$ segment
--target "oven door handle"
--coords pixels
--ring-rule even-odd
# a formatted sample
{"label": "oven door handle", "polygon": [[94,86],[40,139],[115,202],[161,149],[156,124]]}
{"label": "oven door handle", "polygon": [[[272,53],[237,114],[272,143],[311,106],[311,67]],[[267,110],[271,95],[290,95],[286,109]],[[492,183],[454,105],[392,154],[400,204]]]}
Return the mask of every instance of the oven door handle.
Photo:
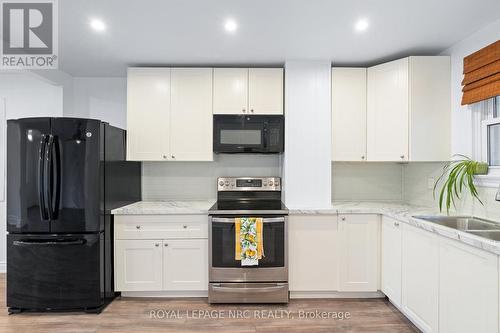
{"label": "oven door handle", "polygon": [[212,289],[222,292],[241,293],[250,293],[248,292],[257,293],[272,292],[278,290],[280,290],[286,287],[286,284],[277,284],[273,286],[263,287],[254,287],[250,288],[240,287],[233,287],[229,286],[227,287],[223,286],[220,284],[213,284],[211,285]]}
{"label": "oven door handle", "polygon": [[[225,223],[233,223],[235,222],[235,218],[228,218],[212,217],[212,222]],[[263,218],[263,223],[276,223],[283,222],[285,221],[285,217],[274,217],[272,218]]]}

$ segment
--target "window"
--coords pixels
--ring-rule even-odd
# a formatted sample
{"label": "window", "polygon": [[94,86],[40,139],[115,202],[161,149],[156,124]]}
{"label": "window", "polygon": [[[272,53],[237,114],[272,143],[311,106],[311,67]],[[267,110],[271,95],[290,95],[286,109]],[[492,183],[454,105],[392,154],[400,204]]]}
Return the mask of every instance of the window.
{"label": "window", "polygon": [[478,177],[482,185],[487,186],[498,186],[500,183],[500,95],[471,105],[473,130],[473,145],[474,149],[473,154],[474,159],[487,162],[489,166],[489,171],[487,176],[482,176]]}

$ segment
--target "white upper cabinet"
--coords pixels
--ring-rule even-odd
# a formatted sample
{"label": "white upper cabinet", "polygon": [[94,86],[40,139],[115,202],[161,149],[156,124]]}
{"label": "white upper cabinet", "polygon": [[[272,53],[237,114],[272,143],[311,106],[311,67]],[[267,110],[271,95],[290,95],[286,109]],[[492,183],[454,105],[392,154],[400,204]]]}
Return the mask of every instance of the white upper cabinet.
{"label": "white upper cabinet", "polygon": [[439,312],[439,237],[435,234],[406,224],[402,224],[402,310],[418,328],[427,333],[438,332]]}
{"label": "white upper cabinet", "polygon": [[451,113],[450,98],[450,60],[448,56],[417,56],[401,59],[368,68],[367,83],[367,157],[369,161],[447,161],[450,157],[450,117]]}
{"label": "white upper cabinet", "polygon": [[248,109],[250,113],[261,114],[283,114],[283,68],[249,68],[248,95],[249,107]]}
{"label": "white upper cabinet", "polygon": [[381,247],[381,290],[397,307],[401,307],[401,290],[402,268],[401,264],[402,246],[402,240],[400,222],[388,217],[384,216],[382,218]]}
{"label": "white upper cabinet", "polygon": [[170,125],[170,157],[172,160],[185,161],[212,161],[213,157],[212,136],[213,138],[212,128],[213,124],[212,115],[212,68],[171,68],[171,102]]}
{"label": "white upper cabinet", "polygon": [[170,145],[169,125],[170,119],[170,68],[129,68],[127,79],[127,160],[166,160]]}
{"label": "white upper cabinet", "polygon": [[348,215],[339,215],[339,275],[339,291],[354,292],[377,292],[379,284],[379,230],[380,218],[378,215],[350,214]]}
{"label": "white upper cabinet", "polygon": [[213,104],[213,114],[234,114],[247,113],[248,109],[248,68],[214,68],[214,81]]}
{"label": "white upper cabinet", "polygon": [[213,114],[283,114],[283,68],[214,68]]}
{"label": "white upper cabinet", "polygon": [[410,161],[447,161],[451,156],[451,79],[450,60],[449,56],[420,56],[409,58],[409,70],[410,74],[409,87],[410,94],[409,107],[410,118],[409,139]]}
{"label": "white upper cabinet", "polygon": [[127,82],[127,159],[143,161],[213,161],[212,146],[212,68],[129,68]]}
{"label": "white upper cabinet", "polygon": [[366,161],[366,155],[366,68],[332,68],[332,161]]}
{"label": "white upper cabinet", "polygon": [[408,161],[408,135],[409,131],[408,126],[408,58],[402,59],[368,68],[367,115],[367,157],[369,161]]}

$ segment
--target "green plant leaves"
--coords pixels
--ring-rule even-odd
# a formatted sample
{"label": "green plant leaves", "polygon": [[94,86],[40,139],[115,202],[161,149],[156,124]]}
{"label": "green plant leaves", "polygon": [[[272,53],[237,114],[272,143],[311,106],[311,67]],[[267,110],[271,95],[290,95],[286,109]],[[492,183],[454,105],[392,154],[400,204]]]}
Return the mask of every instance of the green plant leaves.
{"label": "green plant leaves", "polygon": [[448,215],[452,204],[456,209],[455,200],[460,199],[464,190],[468,189],[471,195],[482,204],[484,203],[479,199],[479,195],[474,183],[474,176],[480,162],[475,161],[464,155],[457,154],[456,157],[460,157],[460,159],[450,161],[445,164],[441,175],[434,184],[433,193],[435,199],[436,195],[436,191],[439,184],[441,184],[441,188],[439,192],[439,197],[438,202],[440,211],[443,211],[443,204],[445,204],[447,213]]}

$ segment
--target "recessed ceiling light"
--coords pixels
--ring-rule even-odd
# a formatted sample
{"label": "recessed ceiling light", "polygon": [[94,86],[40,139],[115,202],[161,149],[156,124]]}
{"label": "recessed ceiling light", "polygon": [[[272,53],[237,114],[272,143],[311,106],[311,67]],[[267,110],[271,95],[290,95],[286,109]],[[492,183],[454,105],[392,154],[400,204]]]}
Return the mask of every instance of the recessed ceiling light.
{"label": "recessed ceiling light", "polygon": [[227,19],[225,22],[224,27],[226,31],[232,33],[236,31],[238,27],[237,22],[235,20],[231,19]]}
{"label": "recessed ceiling light", "polygon": [[106,30],[106,26],[104,22],[102,20],[93,18],[95,19],[91,19],[89,25],[90,23],[90,27],[96,31],[101,32],[102,32]]}
{"label": "recessed ceiling light", "polygon": [[361,19],[359,19],[355,24],[355,30],[359,32],[362,32],[367,30],[369,26],[369,22],[367,19],[363,18]]}

